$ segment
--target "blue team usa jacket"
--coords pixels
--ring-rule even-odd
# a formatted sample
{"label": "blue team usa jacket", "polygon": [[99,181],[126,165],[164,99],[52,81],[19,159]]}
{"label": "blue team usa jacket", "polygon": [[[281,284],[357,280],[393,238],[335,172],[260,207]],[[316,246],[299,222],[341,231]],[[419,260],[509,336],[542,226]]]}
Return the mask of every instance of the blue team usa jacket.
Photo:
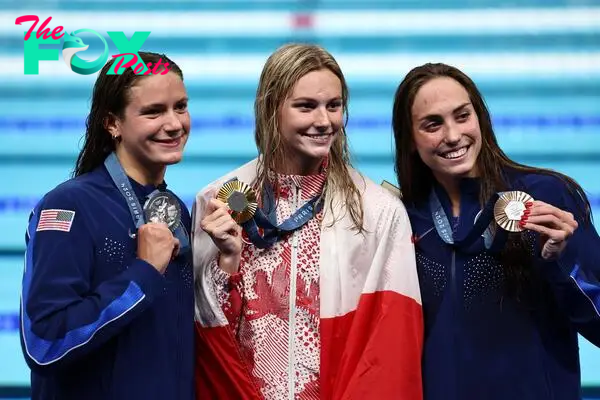
{"label": "blue team usa jacket", "polygon": [[[425,341],[423,365],[425,400],[574,400],[580,398],[580,374],[578,350],[578,332],[596,345],[600,345],[600,238],[590,223],[578,219],[579,227],[561,257],[555,261],[541,260],[539,235],[528,234],[528,250],[533,256],[535,265],[527,271],[529,282],[520,295],[510,294],[507,290],[506,272],[493,248],[487,250],[482,236],[471,248],[461,248],[444,242],[436,232],[429,204],[408,209],[414,232],[425,319]],[[581,202],[571,195],[562,181],[554,177],[530,174],[511,175],[512,189],[525,191],[534,198],[579,215],[578,206]],[[459,219],[455,221],[455,238],[466,237],[481,209],[479,202],[478,179],[464,179],[461,184],[461,207]],[[441,187],[435,187],[447,216],[452,216],[449,199]]]}
{"label": "blue team usa jacket", "polygon": [[[32,399],[88,400],[153,399],[193,399],[193,299],[191,257],[188,251],[171,262],[163,276],[149,264],[136,258],[136,242],[130,235],[136,228],[124,199],[112,181],[105,167],[101,166],[89,173],[63,183],[47,194],[35,208],[30,218],[26,238],[27,246],[21,310],[21,344],[31,370]],[[155,188],[130,181],[141,204]],[[190,217],[186,206],[181,202],[184,228],[190,233]]]}

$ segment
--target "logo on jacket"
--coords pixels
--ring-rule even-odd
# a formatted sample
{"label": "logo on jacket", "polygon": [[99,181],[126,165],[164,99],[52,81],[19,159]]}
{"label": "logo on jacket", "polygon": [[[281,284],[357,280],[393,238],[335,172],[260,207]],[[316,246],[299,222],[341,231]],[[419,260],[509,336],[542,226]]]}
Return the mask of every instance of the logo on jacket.
{"label": "logo on jacket", "polygon": [[411,242],[414,244],[418,243],[421,239],[433,230],[434,229],[433,227],[429,229],[422,234],[421,235],[413,234],[411,237]]}

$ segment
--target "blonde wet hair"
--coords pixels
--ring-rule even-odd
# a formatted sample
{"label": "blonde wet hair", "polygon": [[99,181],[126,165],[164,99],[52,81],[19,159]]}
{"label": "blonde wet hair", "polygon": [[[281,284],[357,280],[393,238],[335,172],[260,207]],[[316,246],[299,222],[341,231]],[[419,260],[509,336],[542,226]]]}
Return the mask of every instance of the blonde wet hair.
{"label": "blonde wet hair", "polygon": [[[345,120],[343,125],[333,141],[328,158],[327,171],[327,178],[324,191],[328,191],[329,205],[332,212],[333,193],[339,193],[344,201],[346,210],[350,215],[355,227],[359,232],[363,230],[363,211],[359,191],[350,174],[349,169],[351,165],[347,138],[345,128],[348,116],[348,88],[341,69],[332,55],[320,46],[309,44],[287,44],[276,50],[267,60],[260,77],[255,103],[255,140],[260,156],[258,166],[256,186],[261,189],[268,181],[268,170],[279,171],[285,163],[285,151],[282,143],[279,122],[280,111],[285,101],[291,94],[295,85],[302,77],[311,72],[325,69],[330,71],[340,79],[342,90],[342,104]],[[340,216],[334,216],[334,221]]]}

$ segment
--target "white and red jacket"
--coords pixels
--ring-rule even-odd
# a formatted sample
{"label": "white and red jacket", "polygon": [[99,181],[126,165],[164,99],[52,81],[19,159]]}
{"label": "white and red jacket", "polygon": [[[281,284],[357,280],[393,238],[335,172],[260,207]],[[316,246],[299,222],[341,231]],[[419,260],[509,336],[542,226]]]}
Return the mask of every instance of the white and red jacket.
{"label": "white and red jacket", "polygon": [[[423,338],[423,321],[412,234],[407,214],[401,200],[352,169],[350,174],[361,193],[365,233],[359,234],[353,229],[352,220],[344,207],[344,199],[328,187],[322,218],[314,219],[283,241],[266,250],[255,249],[253,245],[244,245],[239,273],[230,276],[219,269],[216,263],[218,251],[210,238],[200,227],[206,203],[226,181],[234,177],[249,184],[256,180],[256,159],[210,184],[197,195],[193,213],[192,244],[194,262],[196,297],[196,395],[198,399],[397,399],[422,400],[421,357]],[[278,220],[285,218],[313,194],[301,192],[321,188],[318,176],[303,180],[279,176],[282,189]],[[328,208],[332,195],[334,213]]]}

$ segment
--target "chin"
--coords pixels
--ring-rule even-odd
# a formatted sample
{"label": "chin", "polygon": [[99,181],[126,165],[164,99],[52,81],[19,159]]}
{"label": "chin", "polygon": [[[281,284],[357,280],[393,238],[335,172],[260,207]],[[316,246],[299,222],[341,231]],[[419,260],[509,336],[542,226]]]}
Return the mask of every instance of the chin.
{"label": "chin", "polygon": [[432,165],[427,165],[434,173],[442,176],[459,178],[468,176],[474,168],[474,164],[470,162],[466,162],[458,165],[454,165],[450,166],[437,163]]}
{"label": "chin", "polygon": [[327,144],[329,145],[316,146],[306,149],[307,151],[305,152],[306,156],[316,158],[321,158],[325,157],[330,154],[331,148],[331,144]]}
{"label": "chin", "polygon": [[165,165],[170,165],[179,163],[182,159],[182,155],[183,154],[179,153],[177,154],[161,155],[157,157],[155,157],[154,162],[158,164]]}
{"label": "chin", "polygon": [[468,164],[470,165],[461,165],[448,171],[450,175],[453,175],[459,177],[469,177],[474,169],[474,165]]}
{"label": "chin", "polygon": [[165,165],[170,165],[179,163],[182,159],[182,156],[177,156],[179,157],[173,157],[169,158],[165,161]]}
{"label": "chin", "polygon": [[328,156],[330,153],[330,149],[320,149],[317,151],[312,152],[309,156],[316,159],[321,159]]}

